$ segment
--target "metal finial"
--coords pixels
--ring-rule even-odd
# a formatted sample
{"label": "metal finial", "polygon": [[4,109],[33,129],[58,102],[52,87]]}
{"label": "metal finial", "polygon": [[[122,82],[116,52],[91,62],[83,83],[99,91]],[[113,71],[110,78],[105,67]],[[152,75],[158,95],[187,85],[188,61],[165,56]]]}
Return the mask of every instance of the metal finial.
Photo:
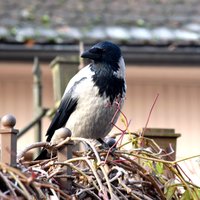
{"label": "metal finial", "polygon": [[13,128],[14,127],[16,123],[16,119],[13,115],[9,114],[8,114],[4,116],[3,116],[1,120],[2,126],[6,128]]}

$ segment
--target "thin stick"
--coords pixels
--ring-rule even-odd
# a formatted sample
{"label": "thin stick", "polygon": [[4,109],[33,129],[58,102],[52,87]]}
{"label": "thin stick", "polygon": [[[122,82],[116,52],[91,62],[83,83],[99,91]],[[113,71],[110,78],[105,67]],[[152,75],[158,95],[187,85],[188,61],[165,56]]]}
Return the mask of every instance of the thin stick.
{"label": "thin stick", "polygon": [[146,122],[145,127],[143,130],[142,134],[140,135],[143,137],[148,125],[152,112],[155,105],[159,96],[159,93],[157,94],[152,106],[151,107],[148,117]]}
{"label": "thin stick", "polygon": [[49,149],[53,147],[49,144],[51,143],[45,142],[37,142],[33,144],[32,144],[29,146],[28,146],[21,152],[17,155],[17,160],[19,161],[23,156],[24,158],[25,153],[30,150],[36,148],[38,148],[43,147]]}

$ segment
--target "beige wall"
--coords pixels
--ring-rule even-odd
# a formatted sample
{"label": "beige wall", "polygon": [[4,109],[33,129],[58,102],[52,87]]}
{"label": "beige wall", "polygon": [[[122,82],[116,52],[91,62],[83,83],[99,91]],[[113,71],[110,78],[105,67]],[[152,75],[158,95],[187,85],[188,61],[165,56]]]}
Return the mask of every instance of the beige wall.
{"label": "beige wall", "polygon": [[[20,129],[26,126],[26,124],[30,122],[33,118],[33,103],[32,96],[33,98],[32,91],[32,63],[28,63],[6,62],[5,63],[1,62],[0,65],[0,117],[6,114],[11,113],[16,117],[17,121],[16,128]],[[43,84],[43,103],[44,107],[53,107],[53,100],[52,81],[51,72],[49,66],[45,63],[41,63],[42,70]],[[24,146],[32,143],[34,138],[33,131],[34,130],[30,130],[26,135],[19,139],[18,144],[18,149],[24,148]],[[43,125],[44,127],[43,132],[44,132],[49,123],[49,120],[47,118],[43,120]]]}
{"label": "beige wall", "polygon": [[128,85],[128,92],[125,109],[124,110],[131,122],[130,129],[135,130],[145,126],[146,121],[152,105],[157,94],[159,93],[159,97],[153,110],[148,126],[152,128],[175,128],[177,133],[181,133],[182,137],[178,139],[178,157],[200,153],[199,145],[200,135],[200,68],[190,67],[171,67],[167,66],[157,67],[144,67],[135,66],[127,69],[128,73],[127,79]]}
{"label": "beige wall", "polygon": [[[127,79],[128,91],[124,111],[131,123],[129,129],[133,131],[138,129],[144,127],[151,107],[156,96],[159,92],[159,97],[151,116],[148,127],[155,128],[175,128],[177,133],[181,133],[182,137],[178,139],[178,157],[195,154],[199,153],[200,127],[199,121],[200,117],[200,68],[189,67],[178,67],[164,66],[160,67],[138,66],[128,66],[127,71]],[[16,115],[17,123],[16,128],[22,129],[33,117],[32,100],[32,63],[0,63],[0,116],[9,113]],[[42,65],[43,79],[43,105],[46,107],[53,107],[53,97],[51,71],[48,64],[43,63]],[[24,146],[33,142],[33,131],[30,131],[26,137],[24,137],[18,141],[18,149],[24,148]],[[43,132],[44,134],[50,121],[45,118]]]}

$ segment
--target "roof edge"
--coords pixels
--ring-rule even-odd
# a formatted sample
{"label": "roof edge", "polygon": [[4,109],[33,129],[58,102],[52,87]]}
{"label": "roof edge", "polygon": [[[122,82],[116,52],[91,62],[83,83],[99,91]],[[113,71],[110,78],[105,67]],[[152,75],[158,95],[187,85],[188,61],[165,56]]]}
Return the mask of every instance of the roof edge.
{"label": "roof edge", "polygon": [[[158,63],[159,64],[179,64],[183,65],[185,64],[196,65],[200,65],[200,46],[167,46],[136,45],[120,45],[125,59],[126,63],[154,64]],[[23,44],[0,44],[0,60],[8,61],[14,61],[18,60],[25,61],[32,61],[35,56],[39,57],[41,61],[45,61],[49,62],[53,60],[56,56],[60,56],[67,57],[79,55],[79,45],[77,44],[52,45],[36,44],[32,46],[27,46]],[[86,44],[84,48],[89,48],[90,45]]]}

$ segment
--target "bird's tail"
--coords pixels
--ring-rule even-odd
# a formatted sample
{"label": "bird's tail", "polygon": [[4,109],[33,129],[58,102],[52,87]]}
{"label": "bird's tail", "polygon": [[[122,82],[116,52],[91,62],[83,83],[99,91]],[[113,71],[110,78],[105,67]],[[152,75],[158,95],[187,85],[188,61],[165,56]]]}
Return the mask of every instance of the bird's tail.
{"label": "bird's tail", "polygon": [[43,148],[39,154],[34,160],[40,160],[49,159],[50,158],[50,154],[47,150]]}

